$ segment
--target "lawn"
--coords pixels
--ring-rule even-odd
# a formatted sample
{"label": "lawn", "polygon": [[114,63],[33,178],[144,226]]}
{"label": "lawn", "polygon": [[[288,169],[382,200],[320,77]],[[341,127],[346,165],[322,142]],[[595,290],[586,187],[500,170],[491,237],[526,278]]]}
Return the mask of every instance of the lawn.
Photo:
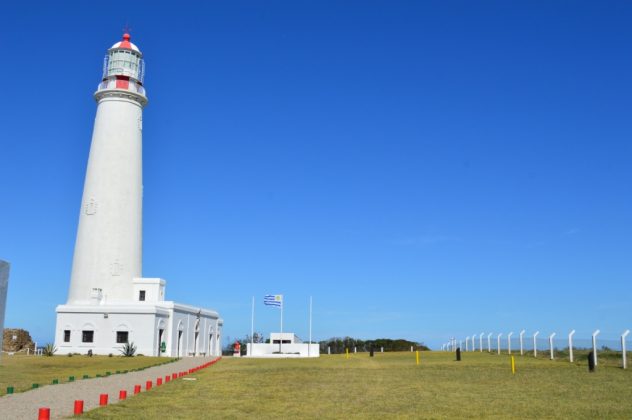
{"label": "lawn", "polygon": [[441,352],[422,352],[420,366],[415,365],[414,353],[377,353],[373,359],[365,353],[352,355],[347,360],[344,355],[323,356],[318,359],[273,360],[225,358],[216,365],[189,376],[198,380],[178,380],[117,404],[86,413],[87,418],[159,418],[168,413],[168,418],[236,418],[246,416],[257,418],[394,418],[632,418],[632,372],[609,366],[601,367],[594,373],[588,373],[587,366],[516,356],[517,373],[512,376],[509,356],[484,353],[464,353],[462,362],[454,362],[454,354]]}
{"label": "lawn", "polygon": [[170,358],[145,357],[95,356],[91,357],[76,355],[72,357],[64,356],[36,356],[16,355],[10,356],[4,354],[0,360],[0,395],[5,395],[8,387],[13,387],[16,393],[32,389],[34,383],[40,386],[51,384],[55,378],[60,383],[68,382],[70,376],[74,376],[75,380],[82,380],[85,374],[94,379],[97,375],[105,376],[109,372],[113,374],[127,370],[140,369],[175,360]]}

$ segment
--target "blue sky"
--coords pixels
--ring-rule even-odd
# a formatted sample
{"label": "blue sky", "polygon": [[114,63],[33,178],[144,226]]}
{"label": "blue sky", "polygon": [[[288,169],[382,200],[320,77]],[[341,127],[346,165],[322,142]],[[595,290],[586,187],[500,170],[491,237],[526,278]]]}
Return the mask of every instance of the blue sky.
{"label": "blue sky", "polygon": [[92,95],[99,81],[105,50],[119,40],[126,23],[146,58],[149,104],[144,113],[144,276],[166,278],[168,299],[219,310],[225,321],[225,337],[240,337],[250,332],[250,299],[257,296],[256,329],[267,334],[278,327],[278,311],[261,305],[264,293],[283,293],[286,297],[285,328],[306,337],[309,295],[314,298],[314,338],[338,336],[409,338],[437,346],[451,336],[463,337],[482,332],[535,331],[564,333],[574,328],[582,338],[598,327],[611,338],[632,327],[632,166],[632,53],[631,2],[519,1],[348,2],[326,1],[181,2],[133,2],[96,8],[92,2],[10,2],[0,15],[2,48],[0,122],[2,202],[0,206],[0,258],[12,262],[6,326],[27,328],[39,342],[53,340],[55,306],[66,301],[84,175],[96,107]]}

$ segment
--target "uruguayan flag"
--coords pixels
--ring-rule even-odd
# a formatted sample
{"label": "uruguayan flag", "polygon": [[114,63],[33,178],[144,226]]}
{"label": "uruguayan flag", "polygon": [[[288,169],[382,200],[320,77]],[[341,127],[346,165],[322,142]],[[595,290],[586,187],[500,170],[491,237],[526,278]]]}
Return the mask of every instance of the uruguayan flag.
{"label": "uruguayan flag", "polygon": [[264,298],[264,304],[270,306],[274,306],[281,307],[283,302],[283,295],[265,295]]}

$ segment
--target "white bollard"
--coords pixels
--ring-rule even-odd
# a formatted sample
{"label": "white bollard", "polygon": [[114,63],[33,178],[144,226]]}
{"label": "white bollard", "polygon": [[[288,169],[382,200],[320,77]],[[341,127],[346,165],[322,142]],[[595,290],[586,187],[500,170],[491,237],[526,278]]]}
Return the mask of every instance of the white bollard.
{"label": "white bollard", "polygon": [[576,331],[574,330],[573,330],[569,333],[568,337],[569,349],[569,360],[572,364],[574,362],[573,349],[573,335],[574,335]]}
{"label": "white bollard", "polygon": [[500,356],[501,352],[501,339],[502,333],[499,333],[497,339],[497,352]]}
{"label": "white bollard", "polygon": [[627,365],[626,346],[626,338],[627,336],[630,332],[630,330],[626,330],[621,336],[622,359],[623,365],[623,369],[627,369]]}
{"label": "white bollard", "polygon": [[521,356],[524,355],[523,346],[523,337],[526,331],[524,329],[520,332],[519,336],[520,342],[520,352]]}
{"label": "white bollard", "polygon": [[328,347],[328,355],[332,354],[331,353],[331,349],[329,345]]}
{"label": "white bollard", "polygon": [[550,356],[550,360],[554,360],[554,352],[553,339],[556,334],[557,333],[552,333],[549,337]]}
{"label": "white bollard", "polygon": [[382,345],[381,349],[381,353],[385,352],[384,351],[384,347]]}
{"label": "white bollard", "polygon": [[533,347],[534,357],[537,357],[537,334],[538,336],[540,332],[538,331],[534,333],[533,338]]}
{"label": "white bollard", "polygon": [[413,346],[410,347],[410,352],[413,352]]}
{"label": "white bollard", "polygon": [[508,335],[507,339],[508,343],[508,354],[511,354],[511,337],[513,334],[513,332],[510,332]]}
{"label": "white bollard", "polygon": [[494,333],[489,333],[487,337],[488,345],[488,351],[490,354],[492,350],[491,347],[491,338],[493,334]]}
{"label": "white bollard", "polygon": [[596,340],[597,335],[601,332],[600,331],[598,328],[592,335],[592,343],[594,362],[595,366],[597,366],[598,362]]}
{"label": "white bollard", "polygon": [[354,354],[357,353],[357,347],[354,346]]}

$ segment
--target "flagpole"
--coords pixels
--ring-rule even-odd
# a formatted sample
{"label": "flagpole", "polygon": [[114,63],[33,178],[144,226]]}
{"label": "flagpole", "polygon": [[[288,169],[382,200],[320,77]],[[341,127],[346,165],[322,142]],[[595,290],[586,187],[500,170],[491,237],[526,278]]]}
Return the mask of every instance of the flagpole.
{"label": "flagpole", "polygon": [[249,355],[252,356],[253,352],[254,334],[254,322],[255,302],[255,298],[253,295],[252,299],[252,303],[251,322],[251,343]]}
{"label": "flagpole", "polygon": [[310,296],[309,315],[309,336],[308,353],[308,357],[312,356],[311,355],[311,351],[312,333],[312,296]]}
{"label": "flagpole", "polygon": [[282,296],[281,303],[281,313],[280,332],[281,336],[280,337],[280,346],[279,350],[281,354],[282,351],[283,331],[283,311],[284,303],[284,299]]}

